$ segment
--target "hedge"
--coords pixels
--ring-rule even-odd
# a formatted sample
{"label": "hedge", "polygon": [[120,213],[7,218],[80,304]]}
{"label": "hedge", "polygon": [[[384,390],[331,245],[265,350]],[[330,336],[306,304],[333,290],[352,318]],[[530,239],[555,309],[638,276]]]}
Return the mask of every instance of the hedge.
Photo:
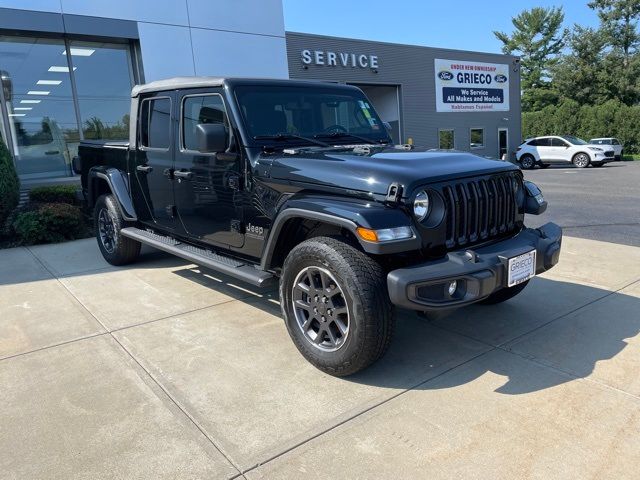
{"label": "hedge", "polygon": [[588,105],[580,106],[576,101],[566,100],[558,105],[548,106],[539,111],[522,113],[522,124],[523,140],[532,137],[546,135],[574,135],[587,140],[600,137],[614,137],[620,140],[624,146],[625,153],[640,153],[640,106],[628,106],[614,100],[596,106]]}
{"label": "hedge", "polygon": [[86,229],[86,224],[80,207],[63,203],[43,203],[30,205],[15,215],[12,222],[12,227],[21,243],[27,245],[43,243],[52,243],[81,238]]}
{"label": "hedge", "polygon": [[0,138],[0,230],[1,230],[10,214],[16,207],[19,201],[19,182],[14,163],[8,150]]}
{"label": "hedge", "polygon": [[40,203],[57,203],[78,204],[78,187],[74,185],[54,185],[48,186],[36,187],[30,190],[29,197],[31,202]]}

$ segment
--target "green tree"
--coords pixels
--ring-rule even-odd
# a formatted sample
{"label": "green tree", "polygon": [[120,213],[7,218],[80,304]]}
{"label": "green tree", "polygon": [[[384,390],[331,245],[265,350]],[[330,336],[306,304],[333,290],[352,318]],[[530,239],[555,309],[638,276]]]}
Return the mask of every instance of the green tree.
{"label": "green tree", "polygon": [[605,43],[605,38],[600,31],[575,25],[567,41],[570,53],[563,55],[552,69],[552,84],[560,99],[569,99],[574,100],[580,104],[588,104],[599,103],[605,100],[606,96],[603,91],[603,82],[607,80],[603,76],[603,62]]}
{"label": "green tree", "polygon": [[567,30],[563,28],[564,14],[561,8],[548,8],[537,7],[524,11],[512,19],[514,29],[511,35],[503,32],[494,31],[494,35],[503,43],[502,51],[506,54],[521,56],[522,107],[524,111],[533,111],[541,109],[556,102],[558,97],[551,86],[550,71],[558,61],[558,57],[564,47]]}
{"label": "green tree", "polygon": [[640,61],[638,57],[638,49],[640,45],[640,35],[637,29],[637,25],[640,18],[640,0],[594,0],[589,3],[589,7],[597,11],[601,24],[601,31],[610,48],[604,60],[604,65],[602,77],[606,80],[604,86],[606,96],[611,99],[616,98],[628,105],[633,105],[640,100],[640,86],[638,80],[640,73]]}

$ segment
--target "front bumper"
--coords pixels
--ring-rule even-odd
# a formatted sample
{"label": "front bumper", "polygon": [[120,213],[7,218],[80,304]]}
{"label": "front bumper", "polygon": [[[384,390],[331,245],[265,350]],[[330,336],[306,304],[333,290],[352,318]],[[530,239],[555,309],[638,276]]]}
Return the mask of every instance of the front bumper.
{"label": "front bumper", "polygon": [[[514,237],[489,245],[474,249],[468,249],[448,253],[444,258],[409,267],[391,271],[386,278],[391,302],[397,306],[420,311],[432,311],[464,306],[481,300],[496,291],[506,287],[508,259],[536,249],[536,275],[553,267],[559,260],[562,237],[562,229],[554,223],[548,223],[538,229],[524,229]],[[448,285],[455,280],[459,285],[452,297],[448,292]]]}

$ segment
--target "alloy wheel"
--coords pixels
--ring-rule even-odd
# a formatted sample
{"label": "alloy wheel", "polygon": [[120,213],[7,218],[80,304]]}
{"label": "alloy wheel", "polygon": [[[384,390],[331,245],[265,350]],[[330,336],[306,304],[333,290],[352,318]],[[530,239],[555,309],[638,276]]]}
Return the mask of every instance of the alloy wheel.
{"label": "alloy wheel", "polygon": [[582,153],[580,154],[579,154],[575,157],[574,162],[575,166],[580,167],[578,168],[583,168],[587,167],[589,163],[589,159],[587,155],[583,153]]}
{"label": "alloy wheel", "polygon": [[310,265],[299,272],[293,284],[292,291],[292,299],[296,322],[308,342],[315,347],[326,352],[332,352],[338,350],[344,345],[349,333],[350,321],[350,316],[345,295],[341,287],[331,272],[324,268]]}
{"label": "alloy wheel", "polygon": [[98,218],[98,231],[101,242],[104,248],[108,253],[112,253],[115,251],[116,241],[115,225],[111,216],[106,208],[102,208],[99,213]]}
{"label": "alloy wheel", "polygon": [[534,164],[534,160],[533,158],[529,156],[525,156],[525,157],[521,159],[521,164],[524,169],[529,169],[533,168]]}

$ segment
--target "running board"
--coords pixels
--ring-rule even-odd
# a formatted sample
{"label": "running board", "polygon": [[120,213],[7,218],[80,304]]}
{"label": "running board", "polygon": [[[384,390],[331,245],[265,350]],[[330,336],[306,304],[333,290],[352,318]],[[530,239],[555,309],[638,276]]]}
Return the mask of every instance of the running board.
{"label": "running board", "polygon": [[215,270],[258,287],[266,287],[271,286],[278,280],[273,274],[256,268],[253,264],[242,261],[182,242],[171,237],[132,227],[128,227],[121,230],[122,235],[142,243],[177,256],[199,265]]}

